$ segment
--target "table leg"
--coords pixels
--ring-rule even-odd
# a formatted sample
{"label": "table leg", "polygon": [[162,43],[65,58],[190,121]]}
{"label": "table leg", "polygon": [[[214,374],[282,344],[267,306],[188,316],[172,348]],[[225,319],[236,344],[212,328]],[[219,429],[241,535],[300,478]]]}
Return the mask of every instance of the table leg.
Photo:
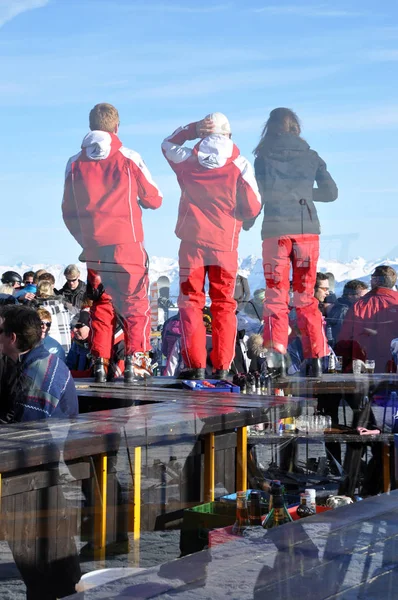
{"label": "table leg", "polygon": [[390,465],[390,444],[382,444],[382,454],[383,476],[383,493],[389,492],[391,488]]}
{"label": "table leg", "polygon": [[237,491],[246,491],[247,487],[247,427],[245,426],[238,429],[237,434],[237,476],[236,481]]}
{"label": "table leg", "polygon": [[205,436],[205,445],[204,468],[204,496],[205,502],[209,502],[214,501],[215,477],[215,433],[210,433]]}
{"label": "table leg", "polygon": [[140,561],[140,540],[141,518],[141,447],[136,447],[134,450],[134,473],[133,480],[134,488],[133,511],[133,528],[134,550],[134,565],[139,567]]}
{"label": "table leg", "polygon": [[108,460],[106,454],[102,454],[94,458],[94,465],[96,481],[94,503],[94,557],[96,561],[105,562],[106,533],[107,494],[107,476]]}

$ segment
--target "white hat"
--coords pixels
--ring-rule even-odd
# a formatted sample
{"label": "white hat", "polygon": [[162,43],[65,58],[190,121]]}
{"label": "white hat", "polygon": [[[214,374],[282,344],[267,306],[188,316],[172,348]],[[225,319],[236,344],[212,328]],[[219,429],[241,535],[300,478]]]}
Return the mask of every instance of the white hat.
{"label": "white hat", "polygon": [[211,113],[205,117],[212,120],[215,126],[215,130],[214,133],[223,134],[227,135],[231,134],[231,129],[230,124],[227,118],[224,114],[219,112]]}

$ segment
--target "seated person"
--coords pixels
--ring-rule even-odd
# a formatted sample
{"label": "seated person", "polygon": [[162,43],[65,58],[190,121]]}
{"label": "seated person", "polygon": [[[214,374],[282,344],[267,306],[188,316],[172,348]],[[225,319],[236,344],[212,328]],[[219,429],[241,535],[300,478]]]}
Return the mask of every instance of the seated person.
{"label": "seated person", "polygon": [[45,308],[52,316],[52,337],[63,347],[65,354],[69,351],[71,344],[70,324],[73,313],[69,311],[62,298],[54,294],[54,286],[51,281],[44,279],[38,281],[36,298],[33,305],[36,308]]}
{"label": "seated person", "polygon": [[0,351],[18,366],[18,375],[13,398],[14,421],[18,422],[45,419],[51,417],[74,417],[78,415],[78,401],[75,386],[69,370],[63,362],[53,354],[49,353],[41,342],[42,335],[40,318],[35,310],[24,306],[6,306],[1,308],[0,317]]}
{"label": "seated person", "polygon": [[50,330],[52,322],[52,317],[50,312],[43,308],[39,308],[37,311],[41,321],[41,325],[42,341],[44,346],[50,354],[54,354],[64,362],[66,362],[66,358],[65,353],[63,348],[59,342],[49,335]]}
{"label": "seated person", "polygon": [[[90,347],[91,321],[89,311],[82,309],[79,314],[76,321],[72,326],[73,336],[72,344],[66,359],[66,364],[70,369],[73,377],[77,378],[92,377],[94,373],[94,363],[90,353]],[[114,339],[113,356],[106,366],[107,372],[107,381],[113,381],[113,379],[122,375],[124,371],[124,333],[118,320],[116,327]]]}

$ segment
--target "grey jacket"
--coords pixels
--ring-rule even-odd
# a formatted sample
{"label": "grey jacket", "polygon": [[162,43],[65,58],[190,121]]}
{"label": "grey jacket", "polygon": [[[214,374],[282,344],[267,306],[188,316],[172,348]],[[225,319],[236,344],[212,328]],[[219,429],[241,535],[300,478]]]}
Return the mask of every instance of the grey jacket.
{"label": "grey jacket", "polygon": [[[320,234],[320,225],[314,202],[330,202],[336,200],[338,193],[337,186],[327,170],[325,162],[309,146],[303,139],[292,134],[281,134],[269,138],[261,156],[256,157],[254,165],[256,178],[261,192],[264,215],[262,230],[262,239],[286,235],[303,234]],[[245,223],[244,229],[249,229],[255,220]],[[315,180],[318,187],[314,188]]]}

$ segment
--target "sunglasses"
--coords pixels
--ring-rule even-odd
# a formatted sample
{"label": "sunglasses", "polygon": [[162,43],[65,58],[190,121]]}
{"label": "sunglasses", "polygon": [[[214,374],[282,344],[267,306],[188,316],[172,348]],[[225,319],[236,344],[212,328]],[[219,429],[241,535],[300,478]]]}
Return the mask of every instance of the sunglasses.
{"label": "sunglasses", "polygon": [[75,279],[67,279],[67,282],[70,283],[78,281],[78,278],[73,278]]}
{"label": "sunglasses", "polygon": [[51,327],[51,322],[49,322],[41,321],[41,325],[42,327],[46,326],[44,327],[49,328]]}
{"label": "sunglasses", "polygon": [[85,325],[86,324],[78,323],[74,325],[75,330],[76,329],[80,329],[84,327]]}

